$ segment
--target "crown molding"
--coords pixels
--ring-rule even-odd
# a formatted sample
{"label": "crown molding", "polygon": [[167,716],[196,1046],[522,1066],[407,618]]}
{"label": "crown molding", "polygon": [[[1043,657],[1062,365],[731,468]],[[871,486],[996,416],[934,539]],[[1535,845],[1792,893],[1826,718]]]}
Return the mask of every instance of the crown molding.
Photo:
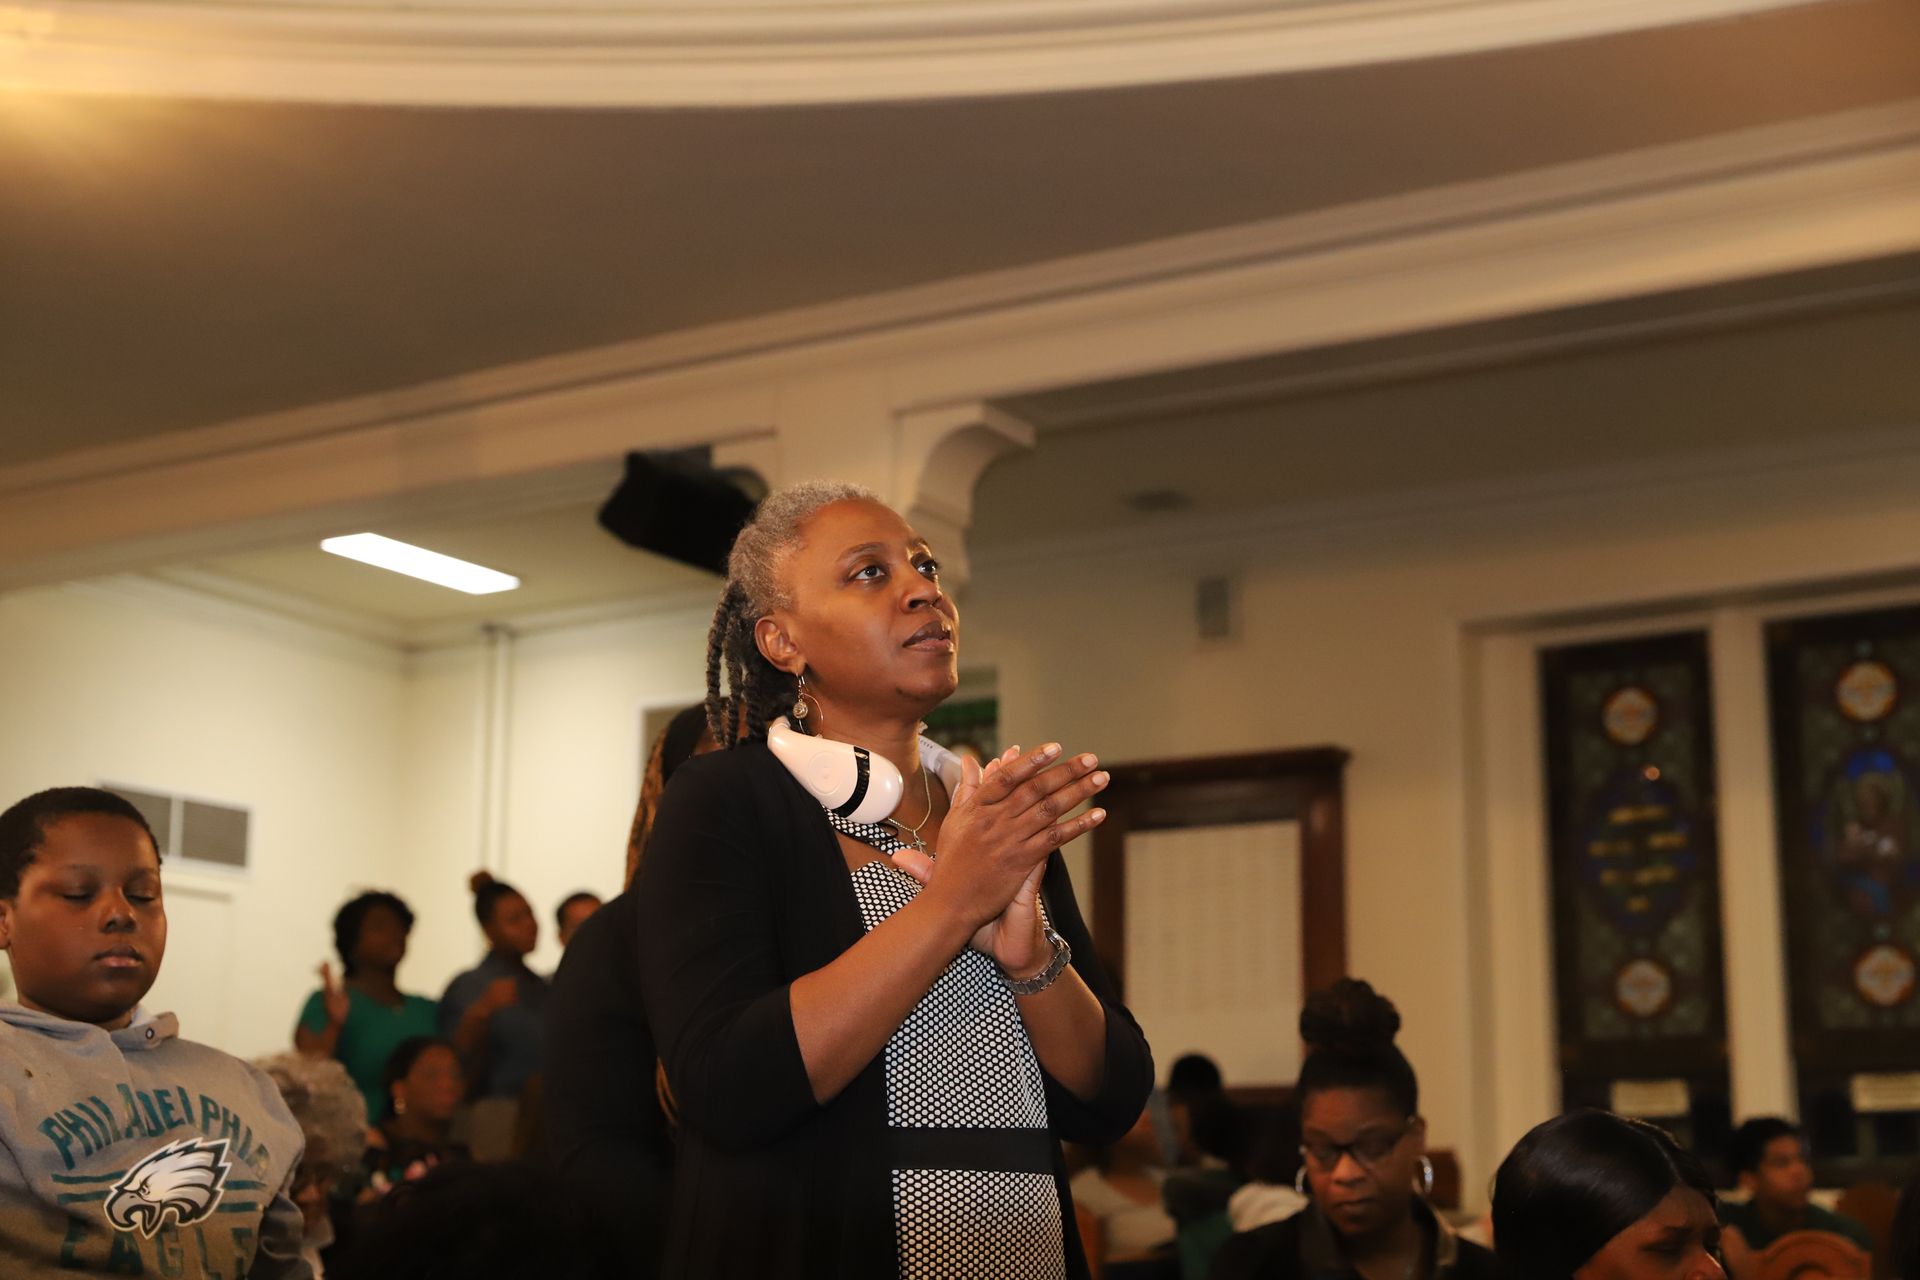
{"label": "crown molding", "polygon": [[[1121,562],[1133,573],[1148,565],[1216,564],[1254,550],[1293,546],[1320,556],[1341,550],[1430,546],[1447,527],[1505,528],[1546,518],[1576,522],[1617,511],[1623,499],[1681,493],[1745,492],[1763,506],[1798,493],[1857,491],[1864,476],[1891,492],[1920,488],[1920,423],[1888,429],[1649,462],[1571,469],[1555,473],[1213,515],[1175,517],[1067,537],[974,547],[975,583],[1066,563]],[[64,590],[162,607],[287,638],[388,667],[413,659],[475,647],[490,627],[521,638],[635,622],[701,625],[711,616],[713,591],[685,589],[569,607],[418,624],[393,623],[204,570],[181,568],[68,583]],[[1916,571],[1902,546],[1887,546],[1883,555],[1814,581],[1765,577],[1745,586],[1722,584],[1709,596],[1695,593],[1514,610],[1509,605],[1458,619],[1467,633],[1490,634],[1547,626],[1629,624],[1655,612],[1735,602],[1779,613],[1805,609],[1809,591],[1851,600],[1850,592],[1912,593]],[[1881,598],[1861,596],[1861,608]]]}
{"label": "crown molding", "polygon": [[[975,545],[973,555],[976,583],[998,574],[1090,561],[1119,560],[1128,564],[1217,562],[1247,548],[1311,544],[1316,548],[1430,545],[1437,531],[1469,521],[1509,529],[1517,521],[1574,521],[1615,511],[1624,497],[1680,491],[1703,492],[1783,484],[1795,494],[1844,491],[1845,483],[1870,474],[1882,488],[1907,492],[1920,485],[1920,423],[1842,435],[1653,460],[1564,469],[1556,472],[1218,514],[1201,513],[1144,520],[1130,526],[1016,543]],[[1905,547],[1888,547],[1887,571],[1909,572],[1913,556]],[[1479,626],[1504,619],[1500,617],[1462,620]]]}
{"label": "crown molding", "polygon": [[[1920,98],[1464,183],[957,278],[494,367],[387,391],[323,402],[0,467],[0,494],[58,486],[192,462],[215,461],[278,447],[323,446],[333,438],[376,428],[420,425],[543,397],[578,402],[596,393],[707,396],[720,378],[733,391],[732,421],[762,425],[700,440],[760,436],[777,413],[775,388],[754,382],[868,358],[948,347],[955,327],[990,328],[1029,309],[1077,303],[1091,305],[1183,281],[1204,281],[1216,293],[1228,291],[1238,273],[1276,264],[1303,266],[1337,253],[1365,253],[1404,243],[1433,260],[1445,258],[1453,246],[1435,237],[1474,228],[1519,232],[1533,219],[1584,208],[1600,211],[1765,175],[1815,177],[1824,163],[1880,154],[1920,165]],[[951,394],[903,408],[938,409],[968,398]]]}
{"label": "crown molding", "polygon": [[347,400],[0,471],[0,581],[16,585],[144,567],[315,533],[374,511],[387,515],[601,464],[631,449],[778,438],[783,397],[809,380],[839,380],[890,407],[896,424],[962,404],[1830,265],[1920,251],[1920,99],[1071,259],[522,364],[379,396]]}
{"label": "crown molding", "polygon": [[861,5],[795,0],[694,4],[588,3],[564,7],[486,0],[435,0],[411,6],[253,0],[248,3],[154,3],[149,0],[19,0],[0,11],[0,86],[75,93],[392,105],[563,107],[755,106],[990,96],[1265,75],[1459,54],[1727,18],[1804,5],[1811,0],[1156,0],[887,0]]}

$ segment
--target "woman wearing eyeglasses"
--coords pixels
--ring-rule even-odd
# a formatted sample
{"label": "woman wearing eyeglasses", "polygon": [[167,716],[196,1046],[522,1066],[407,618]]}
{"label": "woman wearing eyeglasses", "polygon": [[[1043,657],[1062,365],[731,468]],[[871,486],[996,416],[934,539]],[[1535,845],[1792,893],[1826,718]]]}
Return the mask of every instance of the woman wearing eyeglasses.
{"label": "woman wearing eyeglasses", "polygon": [[1300,1018],[1300,1033],[1309,1048],[1295,1087],[1302,1131],[1300,1187],[1312,1196],[1309,1206],[1289,1219],[1232,1237],[1218,1254],[1210,1275],[1215,1280],[1477,1280],[1504,1275],[1491,1252],[1455,1236],[1425,1202],[1433,1174],[1425,1153],[1425,1125],[1418,1113],[1418,1086],[1411,1064],[1393,1043],[1401,1022],[1395,1007],[1362,980],[1344,979],[1309,998]]}

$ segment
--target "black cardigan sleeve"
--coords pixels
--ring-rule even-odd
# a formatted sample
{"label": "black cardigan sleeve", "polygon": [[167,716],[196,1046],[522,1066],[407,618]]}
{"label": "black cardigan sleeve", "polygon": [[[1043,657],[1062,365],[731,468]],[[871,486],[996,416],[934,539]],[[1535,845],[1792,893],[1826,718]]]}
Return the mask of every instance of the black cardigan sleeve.
{"label": "black cardigan sleeve", "polygon": [[790,984],[780,962],[777,899],[782,884],[773,862],[789,843],[768,819],[750,772],[732,751],[690,761],[678,771],[662,802],[637,885],[643,995],[681,1121],[719,1150],[753,1150],[776,1140],[818,1111],[791,1017]]}
{"label": "black cardigan sleeve", "polygon": [[1063,859],[1057,851],[1053,853],[1041,886],[1049,922],[1073,950],[1072,965],[1105,1009],[1104,1069],[1101,1086],[1094,1098],[1082,1101],[1049,1075],[1044,1076],[1051,1127],[1058,1139],[1099,1145],[1119,1139],[1136,1123],[1154,1086],[1154,1068],[1150,1048],[1136,1021],[1125,1007],[1098,958],[1077,903]]}

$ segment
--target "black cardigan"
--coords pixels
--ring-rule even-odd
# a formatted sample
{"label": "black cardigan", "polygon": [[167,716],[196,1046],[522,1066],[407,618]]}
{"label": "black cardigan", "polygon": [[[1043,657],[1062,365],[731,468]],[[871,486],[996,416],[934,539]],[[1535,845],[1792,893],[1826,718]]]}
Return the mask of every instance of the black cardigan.
{"label": "black cardigan", "polygon": [[[1330,1225],[1312,1203],[1289,1218],[1230,1236],[1214,1258],[1208,1280],[1360,1280],[1359,1274],[1343,1253]],[[1413,1213],[1431,1243],[1431,1280],[1508,1280],[1504,1267],[1489,1249],[1459,1237],[1440,1219],[1423,1199],[1414,1199]]]}
{"label": "black cardigan", "polygon": [[[675,1096],[681,1124],[665,1273],[668,1277],[897,1277],[882,1054],[828,1104],[815,1103],[796,1037],[789,1003],[790,982],[829,964],[866,932],[844,858],[820,807],[759,740],[683,764],[664,794],[638,880],[642,988],[649,1016]],[[1074,966],[1106,1010],[1105,1070],[1099,1096],[1083,1103],[1050,1077],[1044,1082],[1054,1138],[1099,1143],[1121,1137],[1139,1116],[1153,1084],[1153,1066],[1146,1041],[1099,965],[1058,854],[1049,861],[1042,890],[1051,922],[1073,948]],[[1053,1151],[1070,1277],[1087,1276],[1057,1142]],[[645,1087],[645,1072],[636,1065],[634,1088]]]}
{"label": "black cardigan", "polygon": [[554,1170],[602,1217],[618,1224],[630,1241],[625,1275],[641,1280],[657,1276],[665,1239],[674,1148],[652,1084],[656,1049],[643,1012],[637,955],[638,907],[631,889],[610,900],[579,926],[553,977],[545,1008],[543,1090]]}

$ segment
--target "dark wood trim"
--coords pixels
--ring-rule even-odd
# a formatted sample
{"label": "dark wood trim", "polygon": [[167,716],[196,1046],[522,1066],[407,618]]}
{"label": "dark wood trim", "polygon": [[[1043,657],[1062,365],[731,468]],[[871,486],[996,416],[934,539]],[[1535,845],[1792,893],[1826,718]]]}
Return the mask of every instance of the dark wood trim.
{"label": "dark wood trim", "polygon": [[[1317,788],[1309,798],[1302,824],[1301,898],[1304,994],[1330,986],[1347,973],[1344,835],[1344,798],[1337,774],[1331,787]],[[1334,927],[1312,927],[1315,922],[1333,922]]]}
{"label": "dark wood trim", "polygon": [[1227,1086],[1224,1090],[1229,1100],[1238,1106],[1277,1110],[1292,1106],[1294,1091],[1293,1086],[1281,1085],[1266,1086]]}
{"label": "dark wood trim", "polygon": [[1126,969],[1125,937],[1127,925],[1126,912],[1124,847],[1126,834],[1130,827],[1126,795],[1115,793],[1112,783],[1099,802],[1107,809],[1108,817],[1094,833],[1092,914],[1088,924],[1095,948],[1108,975],[1120,991],[1125,991]]}
{"label": "dark wood trim", "polygon": [[1332,745],[1261,752],[1125,763],[1109,768],[1117,777],[1124,773],[1130,781],[1137,783],[1169,781],[1216,781],[1263,777],[1295,778],[1312,775],[1328,775],[1337,781],[1352,754]]}
{"label": "dark wood trim", "polygon": [[1093,847],[1094,885],[1090,928],[1102,961],[1123,993],[1126,979],[1125,842],[1129,832],[1245,820],[1296,820],[1301,826],[1302,995],[1331,983],[1346,972],[1346,939],[1343,772],[1350,753],[1334,746],[1118,765],[1108,768],[1113,778],[1100,800],[1110,816],[1095,833]]}

